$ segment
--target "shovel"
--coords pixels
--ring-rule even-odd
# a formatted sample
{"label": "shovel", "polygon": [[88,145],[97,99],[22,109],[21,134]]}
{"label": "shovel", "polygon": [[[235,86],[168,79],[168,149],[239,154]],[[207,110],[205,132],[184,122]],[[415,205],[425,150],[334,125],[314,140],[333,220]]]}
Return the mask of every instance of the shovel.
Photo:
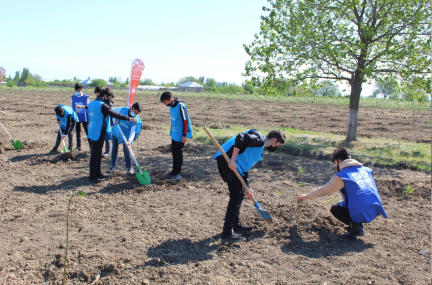
{"label": "shovel", "polygon": [[[272,218],[268,212],[262,209],[258,202],[257,202],[253,196],[250,198],[254,204],[258,212],[263,218],[267,223],[273,223]],[[230,164],[230,160],[226,154],[225,152],[206,127],[203,127],[204,130],[221,153],[229,164]],[[249,189],[243,179],[235,168],[234,172],[241,183],[247,194],[249,195]]]}
{"label": "shovel", "polygon": [[11,135],[3,125],[3,123],[2,125],[0,121],[0,124],[11,138],[12,140],[12,146],[16,149],[23,149],[22,143],[18,140],[14,140],[14,139]]}
{"label": "shovel", "polygon": [[[61,153],[68,153],[71,151],[67,149],[65,145],[64,139],[62,139],[63,146],[63,150],[62,148]],[[59,126],[61,137],[63,136],[62,131],[60,126]]]}
{"label": "shovel", "polygon": [[[151,180],[147,171],[142,171],[136,158],[134,155],[134,154],[130,145],[128,147],[132,157],[137,167],[138,171],[136,174],[135,174],[138,180],[141,185],[147,185],[151,183]],[[117,121],[117,123],[116,124],[121,135],[124,141],[124,143],[127,143],[127,141],[121,129]]]}

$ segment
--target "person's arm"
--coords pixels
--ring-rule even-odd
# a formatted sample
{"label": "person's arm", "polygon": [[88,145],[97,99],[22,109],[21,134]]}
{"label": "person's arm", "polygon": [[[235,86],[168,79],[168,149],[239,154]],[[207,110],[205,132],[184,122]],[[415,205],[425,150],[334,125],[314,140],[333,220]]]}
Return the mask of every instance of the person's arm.
{"label": "person's arm", "polygon": [[257,133],[253,133],[249,134],[245,133],[241,133],[236,137],[235,141],[235,145],[234,146],[240,150],[242,153],[246,147],[262,147],[265,143],[265,137]]}
{"label": "person's arm", "polygon": [[134,119],[136,123],[136,119],[135,118],[131,118],[127,116],[121,115],[121,114],[116,112],[112,109],[105,103],[102,106],[101,111],[104,115],[112,117],[120,120],[129,121],[133,122]]}
{"label": "person's arm", "polygon": [[64,134],[63,132],[63,136],[69,135],[68,134],[71,127],[73,118],[72,118],[70,114],[67,118],[66,128]]}
{"label": "person's arm", "polygon": [[187,139],[186,137],[188,130],[188,122],[186,110],[181,104],[180,107],[180,113],[182,118],[183,124],[183,138],[182,143],[184,139],[185,140],[184,143]]}
{"label": "person's arm", "polygon": [[4,112],[0,110],[0,115],[1,113],[4,117],[6,115],[5,112]]}
{"label": "person's arm", "polygon": [[128,142],[132,142],[135,136],[136,125],[132,126],[130,134],[128,141]]}
{"label": "person's arm", "polygon": [[327,196],[331,195],[339,191],[344,188],[344,184],[343,180],[339,177],[338,176],[334,176],[328,183],[312,191],[307,194],[303,194],[297,197],[298,200],[302,201],[308,199],[321,198],[319,197]]}

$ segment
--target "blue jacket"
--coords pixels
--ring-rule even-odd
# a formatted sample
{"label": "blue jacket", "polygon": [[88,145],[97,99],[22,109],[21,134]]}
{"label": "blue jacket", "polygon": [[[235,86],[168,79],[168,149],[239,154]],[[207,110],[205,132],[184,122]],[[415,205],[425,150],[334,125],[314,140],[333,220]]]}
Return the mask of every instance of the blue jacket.
{"label": "blue jacket", "polygon": [[348,208],[352,220],[356,223],[369,223],[379,215],[383,215],[387,219],[387,215],[381,203],[380,197],[378,193],[377,188],[373,179],[373,174],[371,169],[361,166],[351,166],[342,169],[337,175],[344,181],[344,187],[341,191],[344,201],[338,204]]}
{"label": "blue jacket", "polygon": [[[134,117],[138,120],[136,124],[131,122],[125,121],[121,121],[120,120],[119,125],[114,124],[113,127],[112,131],[112,135],[118,139],[118,143],[124,143],[123,137],[121,135],[118,129],[120,125],[120,127],[126,139],[128,139],[131,133],[132,128],[135,124],[136,125],[135,132],[135,136],[133,139],[134,142],[136,140],[141,131],[142,121],[141,121],[139,116],[137,115]],[[118,112],[123,115],[128,116],[129,116],[129,112],[130,108],[126,107],[118,107],[120,108],[115,108],[114,111]]]}
{"label": "blue jacket", "polygon": [[73,111],[73,109],[67,106],[63,105],[59,105],[56,107],[61,107],[64,109],[64,113],[63,117],[61,117],[57,115],[55,116],[59,119],[60,123],[60,128],[61,126],[62,130],[66,130],[67,122],[67,118],[70,114],[71,116],[71,118],[78,122],[78,118],[77,114]]}
{"label": "blue jacket", "polygon": [[186,106],[181,102],[177,101],[178,103],[173,106],[170,107],[171,126],[170,135],[173,140],[179,142],[181,142],[183,137],[184,124],[183,119],[180,108],[181,105],[184,109],[186,114],[182,114],[187,118],[188,124],[188,129],[186,135],[187,138],[191,138],[194,136],[193,135],[190,118],[189,117]]}
{"label": "blue jacket", "polygon": [[[245,151],[237,156],[236,162],[238,171],[243,177],[245,172],[247,172],[262,158],[262,154],[264,150],[265,146],[265,141],[262,147],[246,147]],[[237,136],[233,136],[232,138],[228,140],[225,144],[222,145],[222,149],[227,153],[235,144],[235,140]],[[218,150],[213,159],[215,159],[219,156],[223,154]],[[255,130],[250,130],[245,133],[249,133],[251,131],[257,131]]]}

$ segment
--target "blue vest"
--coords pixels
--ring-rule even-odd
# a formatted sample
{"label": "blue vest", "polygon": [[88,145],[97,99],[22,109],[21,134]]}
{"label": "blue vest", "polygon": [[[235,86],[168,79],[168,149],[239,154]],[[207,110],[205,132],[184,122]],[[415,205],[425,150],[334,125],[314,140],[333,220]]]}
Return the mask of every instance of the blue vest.
{"label": "blue vest", "polygon": [[[120,125],[113,124],[112,135],[118,139],[118,143],[124,143],[123,137],[121,135],[118,129],[119,125],[120,126],[121,129],[126,139],[128,139],[131,133],[131,129],[136,124],[131,122],[119,120],[119,124]],[[139,116],[137,114],[135,117],[137,120],[135,132],[135,136],[132,141],[135,141],[141,131],[142,121],[141,121]],[[123,115],[128,116],[129,108],[127,107],[122,107],[118,108],[115,108],[114,111],[118,112]]]}
{"label": "blue vest", "polygon": [[72,119],[73,118],[76,121],[78,121],[78,117],[76,113],[73,110],[73,109],[67,106],[63,105],[59,105],[56,107],[61,107],[64,109],[64,113],[63,117],[61,117],[57,115],[56,116],[60,121],[60,128],[61,126],[62,130],[66,130],[67,122],[67,118],[70,114]]}
{"label": "blue vest", "polygon": [[[101,110],[102,106],[105,102],[98,100],[94,100],[88,105],[89,125],[88,134],[88,138],[94,141],[98,141],[100,137],[102,129],[104,122],[104,116]],[[106,134],[105,138],[111,134],[111,129],[110,116],[105,117],[106,129]]]}
{"label": "blue vest", "polygon": [[188,128],[186,136],[188,138],[192,138],[193,134],[192,130],[191,123],[186,107],[182,102],[180,102],[174,107],[170,107],[171,127],[170,134],[171,138],[175,141],[180,142],[182,141],[183,133],[183,121],[182,117],[180,113],[180,105],[184,107],[186,115],[188,122]]}
{"label": "blue vest", "polygon": [[[244,172],[248,172],[262,157],[262,155],[265,145],[265,141],[262,147],[247,147],[244,152],[238,155],[236,161],[237,169],[239,173],[243,176]],[[222,145],[222,149],[227,153],[235,144],[236,135],[230,139],[224,144]],[[219,150],[212,159],[216,159],[218,156],[222,155]],[[250,130],[245,133],[249,133],[251,131],[257,131],[255,130]]]}
{"label": "blue vest", "polygon": [[78,116],[79,122],[87,122],[88,120],[88,110],[84,108],[77,109],[76,106],[79,105],[87,105],[88,100],[89,96],[85,94],[82,95],[84,96],[80,96],[72,95],[72,108],[76,113]]}
{"label": "blue vest", "polygon": [[344,187],[341,191],[344,199],[344,201],[338,204],[348,208],[352,220],[356,223],[369,223],[379,215],[381,215],[387,218],[387,214],[383,208],[375,183],[372,176],[372,170],[366,167],[360,166],[353,166],[351,167],[347,167],[343,169],[337,174],[344,182]]}

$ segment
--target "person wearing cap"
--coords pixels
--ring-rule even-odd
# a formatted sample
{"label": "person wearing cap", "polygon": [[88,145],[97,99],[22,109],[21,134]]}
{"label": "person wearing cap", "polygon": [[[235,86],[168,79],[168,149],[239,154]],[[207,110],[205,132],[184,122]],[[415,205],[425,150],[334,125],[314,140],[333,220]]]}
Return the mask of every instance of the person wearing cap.
{"label": "person wearing cap", "polygon": [[[75,151],[81,151],[81,124],[88,138],[88,112],[89,96],[82,92],[83,88],[82,85],[77,83],[75,86],[75,94],[71,96],[71,104],[72,108],[78,116],[78,120],[76,124],[76,134],[77,146]],[[89,147],[91,151],[91,142],[89,138],[88,140]]]}
{"label": "person wearing cap", "polygon": [[78,118],[77,114],[73,110],[73,109],[67,106],[63,105],[59,105],[54,108],[56,115],[57,119],[57,123],[60,125],[61,131],[59,130],[54,148],[49,153],[54,153],[58,151],[58,148],[62,140],[67,136],[69,141],[68,148],[70,150],[72,150],[73,144],[73,132],[75,128]]}
{"label": "person wearing cap", "polygon": [[113,95],[112,91],[108,88],[106,89],[102,89],[96,99],[90,103],[88,107],[89,115],[89,137],[92,141],[92,147],[90,161],[90,173],[89,180],[94,183],[99,183],[104,180],[110,178],[108,175],[103,175],[101,171],[101,164],[102,150],[105,139],[105,135],[107,132],[111,133],[111,122],[110,117],[135,123],[138,122],[136,118],[125,116],[112,110],[105,102],[108,95]]}
{"label": "person wearing cap", "polygon": [[340,191],[343,197],[343,201],[332,206],[330,210],[334,217],[348,226],[348,231],[345,236],[350,239],[354,239],[359,236],[363,236],[365,232],[363,223],[369,223],[379,215],[387,218],[387,215],[381,203],[377,188],[373,178],[373,173],[371,169],[363,166],[361,163],[351,158],[349,150],[344,147],[340,147],[333,152],[331,161],[335,163],[338,172],[327,184],[316,189],[307,194],[302,194],[296,198],[300,201],[328,196]]}

